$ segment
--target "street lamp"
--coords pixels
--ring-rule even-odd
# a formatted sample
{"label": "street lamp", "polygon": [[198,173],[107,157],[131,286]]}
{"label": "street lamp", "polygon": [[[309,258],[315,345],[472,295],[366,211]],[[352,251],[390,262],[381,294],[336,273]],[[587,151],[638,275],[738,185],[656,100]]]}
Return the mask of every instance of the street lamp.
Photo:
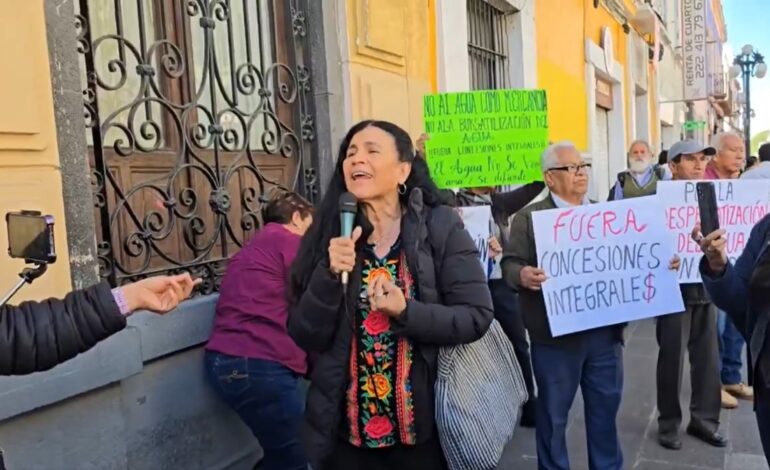
{"label": "street lamp", "polygon": [[767,65],[764,61],[764,57],[751,45],[747,44],[741,49],[741,53],[736,56],[733,63],[729,71],[731,78],[736,78],[742,75],[743,83],[743,88],[742,99],[738,101],[745,106],[745,111],[743,114],[745,138],[745,148],[747,159],[750,154],[751,148],[751,143],[750,122],[753,115],[750,98],[750,79],[754,77],[761,79],[767,74]]}

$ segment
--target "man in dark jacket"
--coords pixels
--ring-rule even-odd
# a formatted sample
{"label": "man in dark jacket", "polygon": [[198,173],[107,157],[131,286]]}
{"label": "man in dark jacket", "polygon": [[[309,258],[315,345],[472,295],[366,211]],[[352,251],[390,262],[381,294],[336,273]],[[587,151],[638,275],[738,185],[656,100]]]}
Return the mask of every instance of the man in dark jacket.
{"label": "man in dark jacket", "polygon": [[754,370],[755,413],[765,456],[770,466],[770,350],[767,346],[767,338],[770,322],[770,299],[767,298],[769,271],[767,264],[770,258],[770,216],[765,216],[752,230],[744,250],[734,264],[729,261],[725,253],[726,233],[722,228],[704,238],[700,232],[700,225],[694,228],[692,235],[705,254],[700,263],[700,271],[704,285],[716,305],[727,314],[748,343]]}
{"label": "man in dark jacket", "polygon": [[604,327],[553,338],[550,330],[541,287],[547,275],[538,265],[532,218],[534,211],[590,204],[587,196],[589,167],[573,144],[567,141],[548,146],[543,154],[541,163],[545,181],[550,191],[549,197],[526,207],[513,218],[509,243],[505,246],[502,267],[505,280],[519,290],[520,306],[532,345],[532,362],[538,390],[536,429],[538,468],[550,470],[566,470],[570,468],[566,442],[566,427],[569,411],[580,385],[586,409],[586,431],[591,468],[617,470],[622,468],[623,459],[616,424],[616,417],[621,400],[623,371],[622,352],[622,326]]}
{"label": "man in dark jacket", "polygon": [[68,294],[63,300],[50,299],[39,302],[25,302],[17,306],[0,306],[0,375],[20,375],[47,370],[91,348],[102,340],[123,329],[126,325],[126,316],[137,310],[148,310],[160,313],[168,312],[189,296],[193,288],[200,280],[193,281],[188,273],[176,276],[161,276],[146,279],[111,290],[107,284],[103,283]]}

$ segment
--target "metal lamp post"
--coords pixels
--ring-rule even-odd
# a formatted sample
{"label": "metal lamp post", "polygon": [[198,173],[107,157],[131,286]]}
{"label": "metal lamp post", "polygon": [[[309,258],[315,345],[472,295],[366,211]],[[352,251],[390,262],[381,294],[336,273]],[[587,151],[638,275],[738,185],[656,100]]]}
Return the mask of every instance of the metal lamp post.
{"label": "metal lamp post", "polygon": [[750,45],[746,44],[741,50],[741,53],[735,57],[733,64],[730,68],[730,75],[732,79],[741,76],[743,81],[744,103],[745,109],[743,115],[744,122],[745,144],[746,157],[750,156],[751,148],[751,138],[750,125],[753,112],[751,106],[750,83],[751,77],[763,78],[767,72],[767,65],[764,61],[764,57]]}

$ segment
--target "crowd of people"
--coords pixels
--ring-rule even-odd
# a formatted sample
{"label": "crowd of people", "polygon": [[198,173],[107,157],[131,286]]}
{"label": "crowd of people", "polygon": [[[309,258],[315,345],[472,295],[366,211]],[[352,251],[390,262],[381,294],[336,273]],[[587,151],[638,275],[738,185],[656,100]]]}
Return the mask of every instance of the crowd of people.
{"label": "crowd of people", "polygon": [[[213,389],[249,427],[264,451],[261,469],[447,469],[442,420],[435,407],[442,348],[471,344],[484,337],[495,320],[509,340],[528,396],[521,404],[519,425],[535,428],[538,468],[550,470],[570,469],[565,433],[569,412],[579,387],[584,400],[589,468],[623,469],[623,453],[616,425],[623,389],[623,323],[560,336],[552,336],[542,290],[550,274],[538,265],[533,219],[535,211],[587,205],[590,167],[574,144],[567,141],[550,144],[541,155],[542,180],[513,188],[482,187],[440,191],[429,175],[424,134],[414,144],[408,133],[390,122],[368,120],[352,126],[341,143],[334,171],[321,203],[315,207],[296,193],[277,189],[264,200],[263,226],[230,262],[222,282],[213,329],[205,350],[205,372]],[[658,360],[656,376],[659,445],[673,451],[680,449],[684,415],[679,398],[686,351],[689,355],[692,395],[686,432],[710,445],[723,448],[729,442],[720,432],[720,409],[740,406],[738,400],[753,400],[763,449],[770,456],[770,357],[764,345],[770,323],[770,216],[755,225],[742,254],[731,264],[726,253],[724,228],[704,236],[699,225],[692,227],[692,240],[704,252],[699,267],[702,282],[680,285],[685,311],[656,317]],[[165,313],[189,296],[199,281],[182,275],[151,278],[111,290],[105,283],[58,300],[23,304],[0,316],[6,334],[0,342],[0,375],[15,375],[48,369],[125,327],[127,315],[140,308]],[[633,141],[628,152],[628,170],[620,173],[607,198],[610,202],[654,195],[660,181],[770,178],[770,143],[760,147],[758,162],[748,169],[741,136],[722,132],[708,146],[688,139],[676,143],[656,157],[647,141]],[[485,205],[491,208],[487,270],[479,262],[479,253],[456,208]],[[349,192],[358,202],[352,234],[342,232],[340,197]],[[57,335],[53,343],[35,331],[52,325]],[[670,252],[668,269],[678,271],[682,261]],[[747,343],[748,377],[743,379],[743,350]]]}
{"label": "crowd of people", "polygon": [[[482,337],[495,318],[512,344],[530,398],[522,405],[520,425],[535,427],[538,467],[544,469],[570,469],[565,436],[569,411],[579,386],[584,397],[589,465],[591,469],[621,469],[623,456],[616,423],[623,387],[624,323],[557,337],[551,335],[541,288],[549,275],[537,263],[532,218],[535,211],[591,204],[588,195],[590,165],[571,142],[551,143],[541,156],[542,180],[514,188],[487,187],[439,190],[429,176],[425,146],[429,136],[421,135],[414,146],[406,131],[386,121],[364,121],[351,128],[340,145],[335,171],[319,205],[314,208],[295,193],[278,192],[265,207],[265,225],[231,262],[221,288],[216,320],[206,354],[206,371],[214,388],[252,430],[264,450],[263,469],[446,468],[434,407],[438,348],[470,343]],[[657,373],[658,443],[667,449],[680,450],[683,414],[679,398],[686,351],[689,355],[692,393],[687,433],[713,446],[724,447],[728,441],[720,433],[720,408],[736,408],[739,399],[754,400],[754,390],[741,376],[744,339],[749,337],[750,380],[757,388],[756,409],[764,447],[770,451],[770,412],[762,347],[766,326],[763,277],[756,274],[770,269],[764,255],[769,219],[758,224],[746,250],[733,267],[726,259],[723,230],[703,238],[697,225],[691,235],[706,253],[700,267],[704,283],[680,285],[686,311],[656,318],[659,351]],[[628,170],[620,173],[607,198],[611,201],[654,195],[659,181],[770,177],[770,144],[761,148],[758,163],[748,170],[740,135],[717,134],[710,147],[688,139],[677,143],[656,157],[647,141],[633,141],[628,152]],[[480,269],[477,250],[453,207],[490,205],[489,270]],[[340,234],[338,197],[351,192],[359,203],[352,235]],[[671,252],[669,268],[678,271],[681,260]],[[349,285],[340,283],[342,273],[349,273]]]}

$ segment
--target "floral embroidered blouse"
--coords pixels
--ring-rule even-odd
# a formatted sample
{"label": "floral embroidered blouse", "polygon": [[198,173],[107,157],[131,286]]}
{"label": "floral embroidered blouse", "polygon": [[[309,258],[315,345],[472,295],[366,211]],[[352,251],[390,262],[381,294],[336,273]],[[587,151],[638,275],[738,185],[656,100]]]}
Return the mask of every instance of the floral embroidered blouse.
{"label": "floral embroidered blouse", "polygon": [[347,393],[347,421],[349,433],[349,442],[354,446],[366,448],[382,448],[397,445],[414,445],[416,441],[414,410],[410,372],[413,360],[413,348],[409,340],[392,333],[389,317],[380,311],[370,311],[367,292],[368,287],[378,276],[384,276],[401,287],[407,300],[415,295],[414,283],[407,267],[399,239],[384,258],[377,257],[372,246],[367,246],[364,251],[361,289],[356,309],[355,322],[355,333],[353,337],[349,367],[350,383]]}

